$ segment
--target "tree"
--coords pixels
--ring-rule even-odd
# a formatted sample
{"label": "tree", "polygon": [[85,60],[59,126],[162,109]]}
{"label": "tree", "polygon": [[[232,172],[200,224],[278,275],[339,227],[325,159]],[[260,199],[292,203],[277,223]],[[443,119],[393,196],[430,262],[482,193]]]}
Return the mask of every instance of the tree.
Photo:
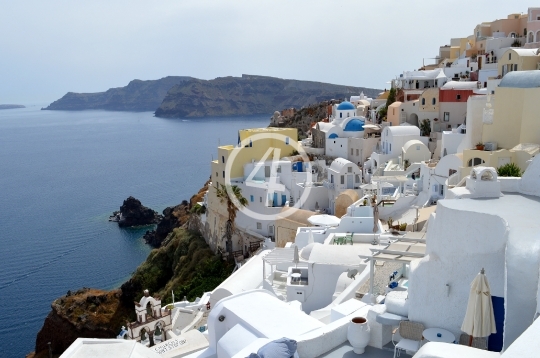
{"label": "tree", "polygon": [[424,136],[429,136],[431,132],[431,126],[430,121],[429,119],[425,119],[420,123],[420,127],[421,135]]}
{"label": "tree", "polygon": [[[248,205],[248,200],[242,196],[240,187],[239,189],[236,185],[231,186],[218,183],[218,186],[215,187],[216,191],[216,195],[221,203],[226,203],[227,209],[228,217],[225,236],[227,241],[227,251],[229,252],[229,256],[232,257],[232,237],[234,229],[235,220],[237,215],[237,213],[240,208]],[[234,196],[232,199],[230,194],[229,196],[229,191]]]}
{"label": "tree", "polygon": [[396,101],[396,89],[392,87],[389,92],[389,94],[387,98],[386,104],[386,108],[388,109],[390,105]]}

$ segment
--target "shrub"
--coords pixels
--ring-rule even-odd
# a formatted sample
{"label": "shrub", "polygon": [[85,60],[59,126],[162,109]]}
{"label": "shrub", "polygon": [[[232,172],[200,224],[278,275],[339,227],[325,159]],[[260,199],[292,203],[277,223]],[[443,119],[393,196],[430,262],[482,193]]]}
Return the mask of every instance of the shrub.
{"label": "shrub", "polygon": [[505,177],[521,177],[522,173],[520,168],[514,163],[509,163],[499,167],[497,170],[498,176]]}
{"label": "shrub", "polygon": [[420,127],[421,135],[424,136],[429,136],[431,132],[431,126],[430,121],[429,119],[425,119],[420,123]]}

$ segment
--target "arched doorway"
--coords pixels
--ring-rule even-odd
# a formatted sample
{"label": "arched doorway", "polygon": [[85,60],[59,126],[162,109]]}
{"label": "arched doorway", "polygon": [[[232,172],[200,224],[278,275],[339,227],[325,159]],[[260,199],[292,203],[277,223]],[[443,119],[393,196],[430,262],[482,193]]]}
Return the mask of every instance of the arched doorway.
{"label": "arched doorway", "polygon": [[419,126],[418,115],[414,113],[413,113],[409,116],[409,120],[408,123],[415,126]]}

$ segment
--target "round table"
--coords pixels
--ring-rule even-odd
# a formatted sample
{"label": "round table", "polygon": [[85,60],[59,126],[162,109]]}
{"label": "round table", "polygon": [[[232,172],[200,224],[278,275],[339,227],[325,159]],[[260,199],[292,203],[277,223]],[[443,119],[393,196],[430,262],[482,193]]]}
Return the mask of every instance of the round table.
{"label": "round table", "polygon": [[456,340],[454,334],[444,329],[440,328],[428,328],[423,331],[423,335],[425,339],[431,342],[441,342],[452,343]]}
{"label": "round table", "polygon": [[299,273],[292,273],[291,276],[292,280],[290,281],[295,282],[299,282],[297,281],[301,278],[301,274]]}

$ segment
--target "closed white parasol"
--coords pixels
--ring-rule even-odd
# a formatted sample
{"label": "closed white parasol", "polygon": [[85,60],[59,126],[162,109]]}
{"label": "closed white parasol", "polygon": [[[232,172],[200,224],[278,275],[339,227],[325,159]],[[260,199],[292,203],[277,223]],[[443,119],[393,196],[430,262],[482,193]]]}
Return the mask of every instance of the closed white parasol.
{"label": "closed white parasol", "polygon": [[481,272],[477,275],[471,284],[471,287],[469,299],[465,316],[461,329],[472,337],[486,337],[496,332],[496,328],[489,284],[482,268]]}
{"label": "closed white parasol", "polygon": [[315,215],[308,218],[308,220],[312,225],[321,226],[338,226],[341,220],[337,217],[332,215],[323,214],[321,215]]}

